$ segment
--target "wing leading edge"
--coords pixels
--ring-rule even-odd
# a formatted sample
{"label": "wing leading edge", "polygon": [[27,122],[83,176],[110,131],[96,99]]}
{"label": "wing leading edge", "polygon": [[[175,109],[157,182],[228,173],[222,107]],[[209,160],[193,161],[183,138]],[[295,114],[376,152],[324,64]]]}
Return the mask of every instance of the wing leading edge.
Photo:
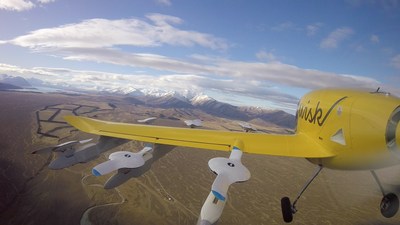
{"label": "wing leading edge", "polygon": [[241,149],[245,152],[249,153],[282,156],[310,158],[323,158],[335,156],[334,153],[322,147],[304,134],[286,135],[282,135],[255,133],[248,133],[212,130],[206,130],[144,125],[102,121],[85,117],[73,116],[65,116],[64,119],[71,125],[84,132],[99,135],[140,141],[154,143],[214,150],[230,151],[235,143],[242,143]]}

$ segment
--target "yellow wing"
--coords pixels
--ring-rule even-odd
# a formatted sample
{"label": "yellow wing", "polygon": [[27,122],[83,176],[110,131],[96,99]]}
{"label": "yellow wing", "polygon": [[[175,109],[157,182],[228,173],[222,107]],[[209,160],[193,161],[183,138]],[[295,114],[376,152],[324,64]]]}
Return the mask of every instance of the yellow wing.
{"label": "yellow wing", "polygon": [[93,134],[132,140],[154,143],[214,150],[230,151],[235,143],[239,141],[242,145],[240,147],[243,152],[261,154],[296,157],[313,158],[322,158],[335,156],[335,154],[324,148],[308,137],[304,134],[286,135],[280,135],[256,133],[233,132],[227,131],[180,128],[144,125],[110,122],[93,119],[85,117],[71,116],[63,117],[69,124],[82,131]]}

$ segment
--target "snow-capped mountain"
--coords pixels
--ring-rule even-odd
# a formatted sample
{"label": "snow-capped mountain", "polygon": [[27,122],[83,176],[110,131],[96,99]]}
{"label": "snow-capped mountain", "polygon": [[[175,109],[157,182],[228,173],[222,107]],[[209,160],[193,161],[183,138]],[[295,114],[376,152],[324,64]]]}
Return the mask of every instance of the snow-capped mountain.
{"label": "snow-capped mountain", "polygon": [[216,101],[216,100],[206,95],[203,94],[199,94],[190,99],[190,101],[192,104],[193,105],[199,105],[208,104],[206,103],[211,102]]}
{"label": "snow-capped mountain", "polygon": [[[175,98],[185,102],[187,102],[196,95],[196,93],[189,90],[175,91],[168,90],[154,89],[137,89],[137,91],[139,91],[144,94],[143,95],[147,96],[158,97],[162,97]],[[128,95],[132,95],[130,92]]]}
{"label": "snow-capped mountain", "polygon": [[154,95],[148,94],[150,95],[146,95],[139,99],[145,102],[146,104],[164,108],[192,108],[193,106],[188,99],[176,93],[166,93],[162,95]]}
{"label": "snow-capped mountain", "polygon": [[126,96],[125,98],[129,103],[139,105],[146,105],[164,108],[174,108],[191,110],[198,109],[215,116],[246,121],[258,119],[265,121],[269,124],[274,124],[285,127],[293,128],[295,123],[295,117],[292,115],[280,110],[269,110],[258,107],[240,107],[228,104],[229,103],[220,102],[211,97],[201,93],[196,93],[189,90],[175,91],[171,91],[149,88],[140,89],[131,87],[132,88],[123,88],[108,90],[108,93],[118,94]]}
{"label": "snow-capped mountain", "polygon": [[206,95],[198,95],[191,99],[191,101],[192,105],[212,115],[223,117],[227,117],[237,119],[244,120],[242,119],[247,119],[247,116],[243,114],[239,111],[239,107],[234,106],[226,103],[220,102]]}

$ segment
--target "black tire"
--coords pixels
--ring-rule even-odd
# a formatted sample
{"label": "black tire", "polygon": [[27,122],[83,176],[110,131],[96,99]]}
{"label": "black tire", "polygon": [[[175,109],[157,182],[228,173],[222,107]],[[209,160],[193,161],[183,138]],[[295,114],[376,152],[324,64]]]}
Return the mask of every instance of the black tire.
{"label": "black tire", "polygon": [[281,200],[281,207],[282,211],[283,219],[286,223],[288,223],[292,222],[293,218],[293,214],[292,207],[290,200],[288,197],[283,197]]}
{"label": "black tire", "polygon": [[393,217],[398,211],[399,209],[399,200],[396,194],[392,193],[388,193],[390,194],[385,195],[382,200],[380,206],[381,213],[384,217],[389,218]]}

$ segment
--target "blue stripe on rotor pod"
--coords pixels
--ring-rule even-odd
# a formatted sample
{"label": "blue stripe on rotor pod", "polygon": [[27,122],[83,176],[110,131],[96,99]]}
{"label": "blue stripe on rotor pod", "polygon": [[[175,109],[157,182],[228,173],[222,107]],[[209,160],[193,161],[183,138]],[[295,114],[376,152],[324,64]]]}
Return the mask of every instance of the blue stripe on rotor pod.
{"label": "blue stripe on rotor pod", "polygon": [[212,192],[216,198],[222,201],[225,201],[226,198],[222,195],[216,191],[212,190]]}
{"label": "blue stripe on rotor pod", "polygon": [[235,146],[233,146],[233,150],[239,150],[241,149]]}
{"label": "blue stripe on rotor pod", "polygon": [[93,167],[92,172],[92,174],[95,176],[101,176],[102,174],[95,169]]}

